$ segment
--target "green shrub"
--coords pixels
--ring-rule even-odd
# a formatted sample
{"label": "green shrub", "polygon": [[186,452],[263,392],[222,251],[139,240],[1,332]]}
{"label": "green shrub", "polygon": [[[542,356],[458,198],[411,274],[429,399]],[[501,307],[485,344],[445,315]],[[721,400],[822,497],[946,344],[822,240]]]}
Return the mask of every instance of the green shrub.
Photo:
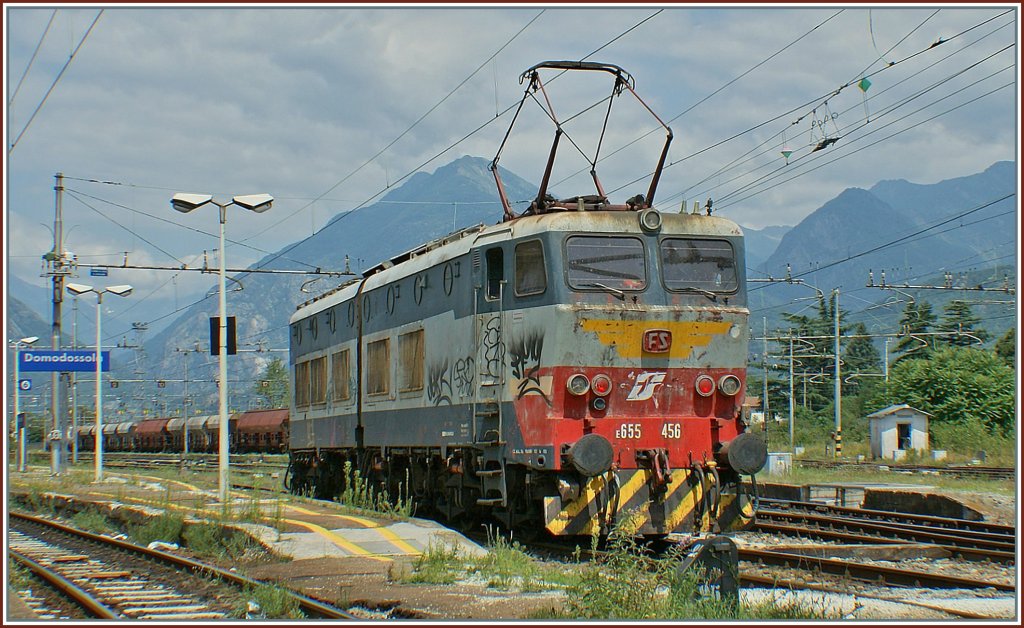
{"label": "green shrub", "polygon": [[264,584],[254,588],[247,589],[237,605],[234,609],[232,615],[238,618],[265,619],[304,619],[305,615],[300,609],[297,601],[283,588],[273,585]]}
{"label": "green shrub", "polygon": [[465,573],[465,564],[459,549],[456,545],[449,546],[442,542],[438,543],[431,542],[425,551],[418,556],[413,564],[413,572],[402,577],[403,581],[413,583],[452,584],[457,580],[460,573]]}
{"label": "green shrub", "polygon": [[184,523],[183,516],[166,513],[160,516],[151,518],[144,524],[129,527],[128,533],[131,539],[137,544],[145,546],[154,541],[162,541],[168,543],[180,543]]}
{"label": "green shrub", "polygon": [[87,509],[74,514],[71,521],[75,527],[88,531],[100,534],[112,532],[114,529],[104,514],[92,509]]}

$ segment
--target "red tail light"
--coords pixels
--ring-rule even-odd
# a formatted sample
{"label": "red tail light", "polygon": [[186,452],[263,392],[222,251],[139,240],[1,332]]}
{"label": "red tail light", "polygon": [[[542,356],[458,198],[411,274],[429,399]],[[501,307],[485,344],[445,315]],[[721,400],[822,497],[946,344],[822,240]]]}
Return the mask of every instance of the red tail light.
{"label": "red tail light", "polygon": [[700,375],[696,380],[695,387],[698,394],[705,397],[709,396],[715,392],[715,382],[709,375]]}
{"label": "red tail light", "polygon": [[595,394],[602,397],[606,396],[612,391],[612,382],[609,376],[604,374],[598,374],[591,380],[591,388],[594,393]]}

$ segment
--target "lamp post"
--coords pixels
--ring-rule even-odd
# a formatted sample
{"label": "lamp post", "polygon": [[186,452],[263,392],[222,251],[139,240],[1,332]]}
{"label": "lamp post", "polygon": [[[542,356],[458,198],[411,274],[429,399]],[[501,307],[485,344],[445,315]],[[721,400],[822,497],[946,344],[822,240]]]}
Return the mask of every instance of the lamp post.
{"label": "lamp post", "polygon": [[178,193],[172,197],[171,204],[174,209],[183,213],[187,213],[206,204],[216,205],[219,209],[220,235],[219,300],[219,426],[218,430],[219,458],[219,468],[218,495],[222,503],[226,504],[228,499],[229,445],[227,374],[227,337],[225,239],[226,209],[233,204],[257,213],[261,213],[270,209],[273,199],[270,194],[263,194],[236,196],[229,202],[221,203],[214,201],[211,195]]}
{"label": "lamp post", "polygon": [[18,471],[24,473],[26,470],[26,439],[27,427],[23,422],[20,415],[20,374],[19,370],[20,358],[20,351],[21,347],[30,345],[36,342],[39,338],[35,336],[22,338],[14,343],[15,351],[14,386],[14,412],[15,426],[18,443]]}
{"label": "lamp post", "polygon": [[101,326],[103,294],[110,293],[118,296],[127,297],[134,289],[129,285],[119,285],[98,289],[84,284],[68,283],[65,288],[74,295],[80,295],[92,292],[97,295],[96,323],[95,373],[96,382],[95,407],[95,419],[96,423],[95,436],[95,482],[101,482],[103,478],[103,449],[102,384]]}

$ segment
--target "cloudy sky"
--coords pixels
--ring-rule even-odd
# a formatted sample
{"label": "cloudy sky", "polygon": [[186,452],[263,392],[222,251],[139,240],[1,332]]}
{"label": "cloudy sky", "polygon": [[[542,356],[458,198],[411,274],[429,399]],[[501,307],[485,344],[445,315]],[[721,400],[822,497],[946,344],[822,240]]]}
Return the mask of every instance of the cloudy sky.
{"label": "cloudy sky", "polygon": [[[1015,4],[914,6],[676,7],[669,5],[610,7],[355,8],[338,6],[224,8],[160,6],[71,8],[5,4],[5,245],[7,273],[43,290],[40,256],[53,246],[54,173],[66,177],[63,201],[65,247],[87,262],[158,266],[201,265],[204,250],[215,269],[218,228],[215,207],[179,215],[167,202],[175,192],[207,193],[222,201],[241,194],[270,193],[276,198],[272,211],[259,215],[228,208],[228,265],[239,268],[316,231],[333,215],[367,204],[417,170],[431,171],[463,155],[493,158],[524,90],[518,75],[541,60],[589,60],[619,65],[632,75],[639,96],[672,128],[674,138],[657,199],[662,209],[712,197],[719,213],[751,228],[796,223],[847,187],[868,187],[885,178],[927,183],[980,172],[997,160],[1015,160],[1019,144],[1019,10]],[[665,136],[654,119],[626,93],[616,100],[597,169],[613,203],[644,191]],[[147,320],[154,312],[188,305],[215,284],[215,275],[119,269],[106,282],[134,284],[133,301],[108,305],[123,320]],[[589,154],[611,84],[604,76],[544,76],[557,115],[566,121],[566,133]],[[553,129],[535,103],[528,103],[500,163],[528,180],[539,181]],[[556,189],[580,194],[588,164],[568,154],[555,173]],[[825,140],[838,140],[813,154],[811,148]]]}

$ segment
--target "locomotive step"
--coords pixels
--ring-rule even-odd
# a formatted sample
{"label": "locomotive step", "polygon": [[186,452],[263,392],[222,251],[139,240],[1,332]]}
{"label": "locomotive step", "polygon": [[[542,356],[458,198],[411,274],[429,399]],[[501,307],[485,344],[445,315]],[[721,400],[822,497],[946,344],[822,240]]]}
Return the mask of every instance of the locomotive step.
{"label": "locomotive step", "polygon": [[503,474],[503,470],[499,469],[495,469],[493,470],[478,470],[475,474],[479,477],[494,477],[499,476]]}
{"label": "locomotive step", "polygon": [[487,506],[491,506],[502,505],[503,502],[502,498],[480,498],[476,500],[476,505]]}

